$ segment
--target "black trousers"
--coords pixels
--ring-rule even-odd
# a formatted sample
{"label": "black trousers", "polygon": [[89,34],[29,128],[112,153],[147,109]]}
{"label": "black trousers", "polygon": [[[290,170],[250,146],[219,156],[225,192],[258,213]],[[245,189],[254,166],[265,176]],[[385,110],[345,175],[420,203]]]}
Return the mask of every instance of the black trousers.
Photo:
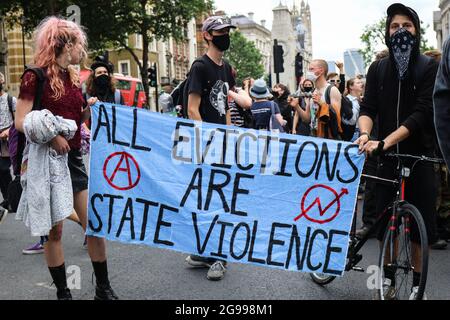
{"label": "black trousers", "polygon": [[[362,220],[365,227],[371,228],[375,224],[377,217],[376,198],[376,194],[375,187],[376,189],[376,184],[375,180],[371,179],[366,179],[366,182],[364,196],[363,211]],[[376,157],[369,157],[364,167],[364,173],[372,176],[376,176],[377,172],[378,161]]]}
{"label": "black trousers", "polygon": [[[418,163],[412,171],[410,177],[406,180],[405,193],[405,200],[416,207],[420,212],[424,220],[428,237],[428,241],[430,245],[437,241],[437,231],[436,220],[437,214],[436,210],[437,188],[434,167],[432,164]],[[376,183],[377,214],[382,214],[395,198],[397,190],[396,186],[392,186]],[[379,165],[377,175],[382,178],[397,180],[396,169],[396,164],[390,161],[381,161]],[[385,215],[386,221],[379,230],[377,238],[382,241],[390,216],[390,214]],[[416,243],[420,243],[417,230],[417,225],[413,224],[411,227],[411,238]]]}
{"label": "black trousers", "polygon": [[4,200],[8,199],[7,198],[7,190],[9,185],[12,180],[10,169],[11,165],[11,162],[9,157],[0,157],[0,190]]}

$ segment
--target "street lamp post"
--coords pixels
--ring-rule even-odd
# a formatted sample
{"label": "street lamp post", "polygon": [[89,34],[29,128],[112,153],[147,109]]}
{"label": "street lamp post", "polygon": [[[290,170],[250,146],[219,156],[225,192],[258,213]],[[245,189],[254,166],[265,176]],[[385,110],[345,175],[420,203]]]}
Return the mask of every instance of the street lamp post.
{"label": "street lamp post", "polygon": [[21,19],[22,35],[22,47],[23,61],[24,69],[26,69],[26,63],[25,46],[25,25],[26,19],[24,15],[23,15]]}

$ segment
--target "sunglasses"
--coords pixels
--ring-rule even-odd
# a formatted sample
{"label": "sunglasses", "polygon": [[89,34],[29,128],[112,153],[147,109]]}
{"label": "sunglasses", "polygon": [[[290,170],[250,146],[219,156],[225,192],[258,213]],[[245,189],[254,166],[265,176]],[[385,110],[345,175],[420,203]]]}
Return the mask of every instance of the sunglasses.
{"label": "sunglasses", "polygon": [[331,84],[335,84],[333,83],[340,84],[341,82],[341,80],[330,80],[328,82]]}

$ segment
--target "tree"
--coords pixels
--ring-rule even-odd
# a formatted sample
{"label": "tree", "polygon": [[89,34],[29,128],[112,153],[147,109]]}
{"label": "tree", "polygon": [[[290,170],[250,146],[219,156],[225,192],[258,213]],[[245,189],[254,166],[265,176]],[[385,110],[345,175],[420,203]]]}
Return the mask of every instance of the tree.
{"label": "tree", "polygon": [[241,85],[243,80],[247,77],[251,77],[256,79],[261,78],[264,74],[265,69],[262,63],[262,55],[253,42],[249,41],[238,31],[231,32],[231,42],[230,49],[225,53],[225,57],[237,72],[237,84]]}
{"label": "tree", "polygon": [[[376,48],[385,43],[386,21],[387,17],[385,16],[373,24],[367,25],[364,29],[364,31],[360,38],[363,44],[363,49],[359,51],[362,53],[366,65],[370,65],[373,61],[376,53]],[[421,27],[421,39],[420,48],[422,52],[433,49],[435,48],[429,46],[428,41],[425,36],[427,30],[430,26],[426,24],[426,28]],[[422,27],[424,24],[421,20]]]}
{"label": "tree", "polygon": [[[0,4],[0,16],[4,16],[9,26],[19,23],[24,22],[25,31],[31,32],[43,18],[49,15],[57,15],[66,16],[66,8],[70,5],[74,4],[79,6],[81,10],[81,23],[86,29],[89,41],[90,50],[100,51],[113,48],[122,48],[130,52],[139,67],[146,95],[148,102],[149,94],[148,71],[149,65],[149,45],[153,39],[160,40],[167,40],[171,37],[178,41],[184,40],[186,26],[191,19],[201,14],[209,11],[212,7],[212,0],[98,0],[94,1],[86,0],[75,0],[71,1],[59,0],[49,0],[41,2],[24,0],[20,1],[2,0]],[[137,34],[142,35],[143,53],[142,58],[137,55],[134,48],[127,45],[127,39],[130,34]],[[21,11],[27,19],[23,21]]]}

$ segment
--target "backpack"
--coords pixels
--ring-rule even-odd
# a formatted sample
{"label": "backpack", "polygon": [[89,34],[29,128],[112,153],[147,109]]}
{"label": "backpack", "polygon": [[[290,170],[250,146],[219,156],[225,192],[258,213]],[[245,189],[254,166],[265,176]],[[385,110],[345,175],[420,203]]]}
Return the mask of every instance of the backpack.
{"label": "backpack", "polygon": [[[176,108],[179,117],[187,119],[189,118],[188,113],[188,106],[189,94],[188,90],[189,86],[190,76],[193,67],[196,63],[200,63],[204,64],[203,57],[201,57],[196,59],[193,63],[189,72],[185,80],[180,83],[170,94],[172,98],[174,107]],[[226,67],[231,75],[231,67],[228,63],[224,61],[225,69]],[[202,95],[202,99],[204,98]]]}
{"label": "backpack", "polygon": [[270,119],[269,126],[270,131],[278,133],[285,133],[284,127],[280,124],[276,116],[275,111],[275,107],[276,103],[274,101],[270,101],[271,107],[271,115]]}
{"label": "backpack", "polygon": [[[341,95],[341,122],[342,132],[341,136],[342,140],[346,141],[350,141],[353,137],[356,130],[356,125],[349,125],[342,123],[342,119],[349,120],[353,119],[353,104],[345,95]],[[331,102],[330,94],[331,92],[331,86],[329,86],[325,94],[326,101],[330,106]]]}
{"label": "backpack", "polygon": [[197,58],[193,63],[189,72],[184,80],[172,91],[170,95],[172,99],[174,107],[178,110],[178,116],[182,118],[189,119],[188,112],[188,97],[189,95],[187,91],[188,90],[189,76],[193,67],[196,63],[200,63],[204,64],[202,58]]}
{"label": "backpack", "polygon": [[[8,201],[12,212],[16,212],[20,201],[22,190],[20,182],[20,173],[23,154],[26,142],[26,138],[24,134],[16,130],[15,126],[11,126],[9,134],[9,150],[11,161],[16,178],[9,184],[7,192]],[[34,72],[37,78],[37,85],[35,97],[33,104],[32,110],[41,110],[41,103],[46,77],[43,70],[40,68],[29,68],[27,67],[24,73],[28,71]]]}
{"label": "backpack", "polygon": [[[341,140],[342,138],[342,133],[339,128],[340,126],[342,129],[342,121],[339,125],[338,120],[338,116],[336,110],[332,107],[331,100],[331,91],[333,86],[329,85],[325,92],[325,101],[329,106],[330,114],[330,118],[326,125],[325,134],[326,134],[325,138],[331,138],[335,140]],[[331,137],[329,137],[329,133],[331,130]]]}

